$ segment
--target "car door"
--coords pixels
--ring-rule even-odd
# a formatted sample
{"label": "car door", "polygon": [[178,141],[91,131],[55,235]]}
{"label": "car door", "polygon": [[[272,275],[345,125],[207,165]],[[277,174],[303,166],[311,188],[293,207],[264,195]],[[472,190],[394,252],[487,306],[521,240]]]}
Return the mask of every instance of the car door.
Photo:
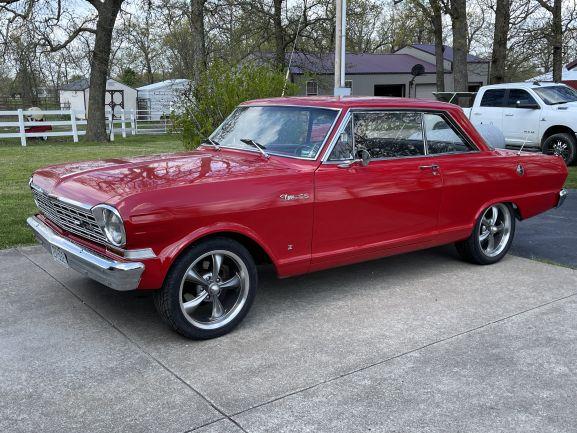
{"label": "car door", "polygon": [[471,122],[475,125],[492,125],[502,130],[503,120],[503,109],[505,101],[506,91],[505,89],[486,89],[482,95],[479,104],[475,104],[471,110]]}
{"label": "car door", "polygon": [[[325,160],[315,172],[315,204],[312,249],[312,269],[352,262],[384,254],[387,249],[421,243],[425,245],[434,235],[437,225],[442,183],[435,159],[425,155],[421,112],[368,111],[355,111],[348,114],[335,138]],[[366,166],[354,158],[362,150],[369,152],[371,159]]]}
{"label": "car door", "polygon": [[541,108],[536,100],[527,90],[521,89],[509,89],[504,110],[503,119],[503,126],[502,130],[507,144],[518,146],[524,144],[530,146],[540,145],[539,127],[541,112]]}
{"label": "car door", "polygon": [[439,166],[443,182],[443,190],[439,214],[438,229],[438,239],[439,243],[451,242],[468,236],[480,205],[488,200],[490,194],[494,194],[493,190],[503,177],[503,173],[498,170],[492,172],[486,168],[492,157],[490,152],[481,152],[448,114],[442,112],[432,113],[424,113],[424,121],[427,153],[435,158],[436,162]]}

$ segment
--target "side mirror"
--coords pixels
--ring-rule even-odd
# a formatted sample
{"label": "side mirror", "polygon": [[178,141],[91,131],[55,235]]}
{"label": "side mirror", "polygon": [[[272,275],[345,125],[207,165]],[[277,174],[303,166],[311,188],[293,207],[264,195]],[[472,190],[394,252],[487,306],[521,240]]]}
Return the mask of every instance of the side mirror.
{"label": "side mirror", "polygon": [[371,157],[370,158],[370,153],[365,149],[360,149],[358,152],[360,157],[360,161],[362,166],[366,166],[369,164]]}
{"label": "side mirror", "polygon": [[520,101],[516,101],[516,108],[527,109],[539,109],[540,107],[538,104],[534,103],[523,103]]}
{"label": "side mirror", "polygon": [[336,166],[339,168],[347,169],[354,165],[359,164],[364,167],[368,165],[371,158],[369,152],[365,149],[362,148],[357,150],[356,155],[357,153],[357,159],[351,159]]}

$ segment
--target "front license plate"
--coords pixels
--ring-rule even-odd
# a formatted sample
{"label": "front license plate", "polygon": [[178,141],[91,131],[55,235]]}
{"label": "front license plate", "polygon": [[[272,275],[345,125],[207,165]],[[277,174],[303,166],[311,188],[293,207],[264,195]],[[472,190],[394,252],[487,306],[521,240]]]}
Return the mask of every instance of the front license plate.
{"label": "front license plate", "polygon": [[55,260],[66,267],[69,267],[66,255],[63,250],[57,247],[53,246],[51,248],[52,255]]}

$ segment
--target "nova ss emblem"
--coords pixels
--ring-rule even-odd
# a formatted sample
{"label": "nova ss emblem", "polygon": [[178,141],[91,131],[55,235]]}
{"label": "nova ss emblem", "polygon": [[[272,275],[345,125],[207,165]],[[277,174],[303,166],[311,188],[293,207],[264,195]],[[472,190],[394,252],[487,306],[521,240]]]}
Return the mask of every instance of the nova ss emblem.
{"label": "nova ss emblem", "polygon": [[306,200],[310,198],[309,194],[305,193],[297,194],[289,194],[285,193],[285,194],[280,195],[280,199],[286,201],[302,200]]}

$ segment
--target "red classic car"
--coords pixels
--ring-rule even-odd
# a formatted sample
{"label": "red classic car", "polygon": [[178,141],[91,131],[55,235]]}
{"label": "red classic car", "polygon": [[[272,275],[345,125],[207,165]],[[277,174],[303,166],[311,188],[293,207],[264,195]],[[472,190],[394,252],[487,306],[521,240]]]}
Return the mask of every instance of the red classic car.
{"label": "red classic car", "polygon": [[271,262],[280,278],[453,242],[464,259],[481,265],[496,263],[507,253],[513,238],[516,220],[526,219],[562,204],[566,192],[563,186],[568,172],[561,158],[540,154],[491,149],[457,106],[438,102],[406,99],[317,97],[313,98],[279,98],[243,102],[197,150],[185,153],[76,163],[47,167],[36,171],[29,182],[40,213],[27,219],[38,239],[58,261],[116,290],[156,290],[156,305],[162,317],[173,329],[190,338],[210,338],[229,332],[245,317],[256,295],[258,264]]}

